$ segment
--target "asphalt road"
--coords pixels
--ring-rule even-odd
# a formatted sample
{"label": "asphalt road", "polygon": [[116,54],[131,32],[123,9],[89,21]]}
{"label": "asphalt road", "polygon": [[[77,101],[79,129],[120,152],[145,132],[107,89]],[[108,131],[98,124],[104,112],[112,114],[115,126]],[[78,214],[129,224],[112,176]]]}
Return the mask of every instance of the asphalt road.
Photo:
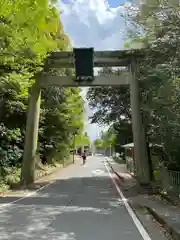
{"label": "asphalt road", "polygon": [[120,198],[119,194],[114,184],[109,175],[107,168],[104,163],[105,159],[101,157],[90,157],[85,166],[79,164],[66,168],[57,176],[57,180],[52,184],[44,188],[31,196],[6,206],[2,205],[6,202],[18,200],[14,198],[0,198],[0,239],[21,240],[27,239],[42,240],[40,239],[49,240],[115,240],[119,239],[126,240],[144,240],[135,224],[128,212],[123,202]]}

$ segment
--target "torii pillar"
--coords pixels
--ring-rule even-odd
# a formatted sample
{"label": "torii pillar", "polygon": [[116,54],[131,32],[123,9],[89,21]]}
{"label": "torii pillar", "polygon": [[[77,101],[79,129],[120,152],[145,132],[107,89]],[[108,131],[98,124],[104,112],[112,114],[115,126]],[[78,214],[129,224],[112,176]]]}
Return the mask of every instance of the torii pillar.
{"label": "torii pillar", "polygon": [[136,75],[136,71],[138,71],[138,64],[134,57],[132,57],[131,62],[129,69],[131,73],[130,86],[130,99],[131,103],[132,119],[132,125],[134,144],[134,151],[136,167],[136,174],[140,184],[145,184],[149,185],[150,181],[150,176],[148,159],[147,144],[146,145],[145,130],[143,125],[143,121],[141,113],[140,96],[139,82]]}
{"label": "torii pillar", "polygon": [[29,101],[27,119],[26,129],[25,140],[22,169],[21,174],[21,184],[23,185],[27,185],[31,183],[35,180],[34,172],[36,157],[38,138],[38,134],[39,122],[40,113],[41,93],[41,89],[39,85],[35,82],[32,87],[29,96]]}

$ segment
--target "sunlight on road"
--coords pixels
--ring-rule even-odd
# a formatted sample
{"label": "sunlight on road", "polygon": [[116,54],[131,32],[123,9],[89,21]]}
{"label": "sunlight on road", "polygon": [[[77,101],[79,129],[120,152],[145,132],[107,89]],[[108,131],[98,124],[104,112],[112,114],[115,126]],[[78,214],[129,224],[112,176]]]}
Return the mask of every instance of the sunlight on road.
{"label": "sunlight on road", "polygon": [[96,176],[102,175],[106,172],[105,171],[98,169],[97,170],[93,170],[92,173],[92,174]]}
{"label": "sunlight on road", "polygon": [[[120,198],[110,177],[106,166],[104,157],[94,157],[89,159],[83,167],[82,162],[70,166],[57,174],[57,178],[54,183],[42,189],[32,196],[27,197],[4,208],[0,209],[0,239],[19,240],[29,239],[38,240],[95,240],[101,240],[118,239],[127,240],[133,239],[138,240],[142,239],[138,230],[134,224],[124,205],[127,200]],[[1,203],[5,203],[10,200],[16,200],[16,197],[1,198]]]}
{"label": "sunlight on road", "polygon": [[[63,219],[68,220],[71,216],[73,224],[74,215],[68,215],[74,213],[85,214],[89,214],[91,213],[103,215],[107,215],[112,214],[111,209],[107,209],[91,207],[69,206],[49,206],[41,205],[39,208],[35,205],[26,206],[26,211],[23,205],[16,205],[16,212],[19,217],[24,217],[24,211],[28,212],[27,217],[24,222],[18,226],[16,224],[16,231],[13,231],[13,228],[11,228],[13,221],[12,223],[11,215],[7,214],[8,211],[6,210],[1,214],[0,218],[0,222],[5,222],[3,221],[9,222],[9,228],[8,225],[5,227],[0,227],[1,236],[0,239],[32,239],[34,236],[37,240],[40,239],[50,239],[47,237],[51,237],[51,239],[62,240],[66,240],[66,239],[70,240],[77,239],[74,232],[62,232],[53,226],[57,220],[62,221]],[[67,223],[64,221],[60,224],[63,225]],[[69,225],[69,231],[72,227],[72,225]],[[9,231],[7,231],[7,226],[9,229]],[[85,216],[88,217],[88,215]]]}

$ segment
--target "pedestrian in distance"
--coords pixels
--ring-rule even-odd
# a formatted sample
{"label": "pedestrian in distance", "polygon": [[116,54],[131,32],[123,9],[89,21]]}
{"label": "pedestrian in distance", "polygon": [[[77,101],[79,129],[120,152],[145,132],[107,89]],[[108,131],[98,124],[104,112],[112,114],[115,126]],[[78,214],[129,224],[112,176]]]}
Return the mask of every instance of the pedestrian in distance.
{"label": "pedestrian in distance", "polygon": [[87,157],[87,154],[85,149],[82,155],[83,162],[83,166],[84,165],[86,161]]}

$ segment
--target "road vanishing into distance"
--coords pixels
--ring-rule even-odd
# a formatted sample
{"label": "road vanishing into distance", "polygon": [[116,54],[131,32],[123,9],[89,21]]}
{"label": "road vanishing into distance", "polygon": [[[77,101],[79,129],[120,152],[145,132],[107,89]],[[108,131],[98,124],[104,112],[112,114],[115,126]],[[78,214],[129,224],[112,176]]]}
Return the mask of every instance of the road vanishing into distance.
{"label": "road vanishing into distance", "polygon": [[[86,165],[78,163],[61,170],[57,175],[55,181],[49,183],[49,185],[30,195],[21,199],[12,196],[0,198],[0,239],[19,240],[29,239],[40,240],[111,240],[156,240],[150,238],[130,207],[122,197],[120,190],[113,180],[113,175],[103,155],[102,156],[89,157]],[[11,202],[10,205],[6,203]]]}

